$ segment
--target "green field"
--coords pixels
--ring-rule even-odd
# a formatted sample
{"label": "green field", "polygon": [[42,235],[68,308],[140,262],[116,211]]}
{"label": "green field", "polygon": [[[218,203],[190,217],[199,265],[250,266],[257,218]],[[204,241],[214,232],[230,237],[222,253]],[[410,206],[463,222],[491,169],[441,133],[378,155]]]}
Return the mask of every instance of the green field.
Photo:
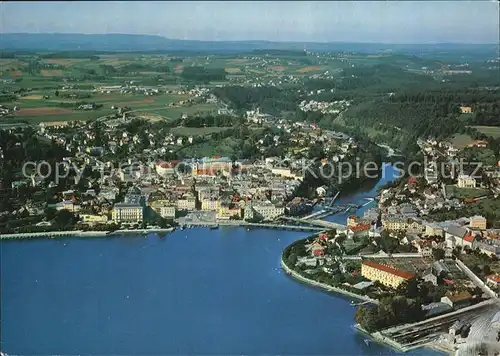
{"label": "green field", "polygon": [[474,142],[474,141],[469,135],[461,134],[457,134],[452,137],[450,141],[453,145],[455,147],[459,149],[462,149],[466,147],[470,144]]}
{"label": "green field", "polygon": [[207,127],[201,128],[181,127],[171,128],[170,132],[175,135],[184,136],[201,136],[208,135],[214,133],[221,132],[225,131],[231,127]]}
{"label": "green field", "polygon": [[494,126],[472,126],[470,127],[474,128],[481,133],[494,138],[499,138],[500,136],[500,127]]}
{"label": "green field", "polygon": [[470,198],[474,198],[478,197],[483,196],[490,193],[491,192],[487,189],[477,188],[459,188],[453,185],[447,185],[446,188],[447,196],[450,197],[454,197],[459,199]]}

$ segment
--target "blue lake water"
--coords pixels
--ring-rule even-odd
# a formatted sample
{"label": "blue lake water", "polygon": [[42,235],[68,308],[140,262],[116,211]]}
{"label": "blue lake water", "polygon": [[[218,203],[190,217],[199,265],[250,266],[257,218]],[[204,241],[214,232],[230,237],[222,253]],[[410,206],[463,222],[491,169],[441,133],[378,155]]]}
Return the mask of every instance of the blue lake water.
{"label": "blue lake water", "polygon": [[[353,328],[355,308],[349,305],[349,299],[300,284],[281,271],[279,261],[282,250],[294,240],[305,237],[307,233],[257,229],[249,231],[243,228],[221,228],[217,230],[200,229],[178,230],[161,239],[153,234],[149,236],[52,240],[10,241],[1,243],[1,350],[12,355],[91,355],[224,355],[235,354],[258,355],[271,354],[294,355],[397,355],[394,351],[373,343],[366,345],[364,337]],[[432,350],[424,349],[406,355],[436,355]]]}

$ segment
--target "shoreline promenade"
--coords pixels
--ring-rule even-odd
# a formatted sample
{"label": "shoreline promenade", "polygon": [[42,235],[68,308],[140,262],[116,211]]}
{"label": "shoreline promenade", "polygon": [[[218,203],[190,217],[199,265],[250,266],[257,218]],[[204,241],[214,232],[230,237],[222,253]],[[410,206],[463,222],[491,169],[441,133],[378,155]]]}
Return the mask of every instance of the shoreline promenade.
{"label": "shoreline promenade", "polygon": [[281,256],[280,262],[283,270],[289,275],[295,279],[306,284],[323,289],[329,292],[333,292],[354,298],[360,300],[374,304],[379,304],[379,301],[368,297],[367,296],[359,295],[355,293],[336,287],[332,286],[309,279],[301,275],[287,266],[283,259],[283,256]]}
{"label": "shoreline promenade", "polygon": [[66,237],[72,236],[77,237],[96,237],[113,236],[121,234],[135,233],[139,234],[148,233],[162,233],[171,232],[175,230],[172,226],[171,228],[147,229],[123,229],[111,231],[91,231],[73,230],[59,231],[37,232],[20,233],[12,234],[0,234],[0,240],[17,239],[45,238]]}

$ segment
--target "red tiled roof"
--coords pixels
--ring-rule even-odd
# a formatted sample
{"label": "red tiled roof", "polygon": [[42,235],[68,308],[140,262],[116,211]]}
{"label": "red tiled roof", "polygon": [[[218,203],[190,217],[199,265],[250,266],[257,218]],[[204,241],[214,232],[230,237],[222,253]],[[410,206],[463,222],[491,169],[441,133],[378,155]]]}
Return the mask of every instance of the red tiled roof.
{"label": "red tiled roof", "polygon": [[319,248],[313,250],[313,255],[317,256],[324,255],[324,253],[323,249],[317,249]]}
{"label": "red tiled roof", "polygon": [[327,240],[328,238],[328,234],[326,233],[322,233],[318,235],[318,238],[321,240]]}
{"label": "red tiled roof", "polygon": [[198,175],[216,175],[216,171],[215,170],[205,169],[198,169],[197,172]]}
{"label": "red tiled roof", "polygon": [[411,279],[415,277],[415,274],[408,272],[399,270],[395,268],[385,265],[370,261],[363,261],[362,264],[380,270],[400,277],[406,279]]}
{"label": "red tiled roof", "polygon": [[357,232],[369,230],[371,226],[370,224],[362,224],[358,225],[349,227],[350,230],[354,232]]}
{"label": "red tiled roof", "polygon": [[498,274],[493,274],[491,275],[490,275],[486,278],[488,279],[495,282],[496,283],[500,283],[500,275]]}
{"label": "red tiled roof", "polygon": [[470,300],[472,297],[470,293],[466,291],[463,291],[459,292],[449,292],[444,295],[449,298],[452,302],[456,302]]}
{"label": "red tiled roof", "polygon": [[472,242],[474,239],[474,235],[472,234],[467,234],[463,239],[465,240],[463,241]]}

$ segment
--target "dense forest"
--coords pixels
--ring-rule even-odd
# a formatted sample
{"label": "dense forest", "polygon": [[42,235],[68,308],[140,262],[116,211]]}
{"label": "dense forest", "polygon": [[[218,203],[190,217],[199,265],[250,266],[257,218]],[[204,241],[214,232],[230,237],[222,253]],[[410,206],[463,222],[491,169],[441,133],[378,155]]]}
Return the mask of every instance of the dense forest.
{"label": "dense forest", "polygon": [[[215,89],[214,94],[238,112],[258,108],[263,112],[275,115],[286,112],[293,119],[319,123],[323,127],[340,130],[352,135],[363,136],[369,135],[371,139],[377,142],[385,142],[400,149],[403,153],[412,154],[418,150],[416,143],[417,138],[424,137],[448,138],[457,133],[468,134],[475,138],[486,137],[470,127],[476,125],[487,125],[494,126],[500,124],[500,91],[482,86],[490,81],[482,81],[482,72],[477,76],[455,76],[444,81],[438,77],[412,72],[390,64],[380,64],[372,66],[360,66],[343,69],[341,73],[333,78],[323,78],[307,79],[302,83],[281,88],[273,87],[260,87],[254,88],[231,86]],[[351,100],[350,108],[341,114],[325,114],[318,112],[301,112],[297,106],[301,100],[335,101],[344,100]],[[471,106],[475,115],[464,118],[460,111],[461,106]]]}
{"label": "dense forest", "polygon": [[224,87],[215,88],[213,92],[221,100],[230,104],[230,106],[238,112],[242,113],[246,110],[254,109],[258,107],[263,112],[271,114],[277,114],[283,111],[295,111],[297,108],[297,102],[300,97],[289,90],[281,89],[273,86],[257,87],[259,88],[236,86],[226,86]]}

